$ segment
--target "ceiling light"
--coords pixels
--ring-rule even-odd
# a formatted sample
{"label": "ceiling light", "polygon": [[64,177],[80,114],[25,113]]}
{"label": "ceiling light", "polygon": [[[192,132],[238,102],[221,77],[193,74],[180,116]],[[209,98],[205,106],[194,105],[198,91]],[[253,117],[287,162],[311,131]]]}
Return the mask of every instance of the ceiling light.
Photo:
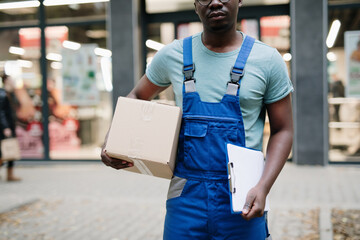
{"label": "ceiling light", "polygon": [[18,59],[17,61],[21,67],[26,68],[32,68],[33,64],[31,61]]}
{"label": "ceiling light", "polygon": [[98,39],[102,38],[106,38],[107,36],[107,31],[105,30],[87,30],[86,32],[86,36],[90,38]]}
{"label": "ceiling light", "polygon": [[285,53],[283,56],[284,61],[288,61],[286,62],[291,61],[292,57],[293,56],[289,53]]}
{"label": "ceiling light", "polygon": [[328,52],[327,55],[327,59],[331,62],[333,62],[337,60],[337,57],[335,53],[333,52]]}
{"label": "ceiling light", "polygon": [[75,10],[79,10],[80,9],[80,5],[78,4],[70,4],[69,7],[70,9]]}
{"label": "ceiling light", "polygon": [[58,62],[53,62],[50,64],[51,68],[52,68],[57,70],[62,69],[62,63]]}
{"label": "ceiling light", "polygon": [[62,60],[62,56],[60,54],[54,53],[49,53],[46,55],[46,59],[53,61],[60,61]]}
{"label": "ceiling light", "polygon": [[76,4],[81,4],[94,3],[105,2],[109,2],[109,0],[45,0],[44,3],[45,6],[54,6]]}
{"label": "ceiling light", "polygon": [[147,47],[158,51],[165,46],[164,44],[154,41],[149,39],[149,40],[146,41],[146,45]]}
{"label": "ceiling light", "polygon": [[96,55],[104,57],[110,57],[112,56],[112,52],[110,50],[102,48],[95,48],[94,51]]}
{"label": "ceiling light", "polygon": [[81,45],[80,43],[69,41],[65,40],[62,45],[63,45],[64,48],[67,48],[72,50],[76,50],[80,49]]}
{"label": "ceiling light", "polygon": [[328,36],[326,40],[326,44],[328,48],[332,48],[334,45],[336,39],[339,32],[340,26],[341,26],[341,22],[338,20],[334,20],[331,26]]}
{"label": "ceiling light", "polygon": [[113,90],[112,79],[112,74],[111,76],[112,68],[111,59],[109,58],[101,58],[100,63],[102,73],[104,84],[106,91],[110,92]]}
{"label": "ceiling light", "polygon": [[18,1],[16,2],[0,3],[0,10],[13,9],[21,8],[38,7],[40,6],[40,2],[38,1]]}
{"label": "ceiling light", "polygon": [[11,54],[20,55],[24,55],[25,53],[25,49],[18,47],[11,46],[9,49],[9,51]]}

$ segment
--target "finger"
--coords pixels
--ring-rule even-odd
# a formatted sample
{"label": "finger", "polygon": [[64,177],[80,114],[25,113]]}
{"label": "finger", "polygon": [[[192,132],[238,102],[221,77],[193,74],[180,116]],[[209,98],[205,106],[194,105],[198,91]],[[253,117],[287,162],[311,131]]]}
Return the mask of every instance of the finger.
{"label": "finger", "polygon": [[102,154],[101,155],[101,159],[103,163],[107,166],[110,166],[110,159],[106,156]]}
{"label": "finger", "polygon": [[247,215],[250,211],[252,207],[252,203],[246,202],[244,205],[242,212],[244,215]]}
{"label": "finger", "polygon": [[119,163],[115,163],[111,166],[113,167],[117,169],[117,170],[130,167],[134,166],[131,164],[133,163],[126,162],[125,164],[121,162]]}
{"label": "finger", "polygon": [[131,167],[133,166],[133,163],[123,160],[113,158],[109,157],[110,161],[110,163],[111,167],[112,167],[119,170],[120,169]]}
{"label": "finger", "polygon": [[108,166],[112,165],[111,164],[111,160],[102,150],[101,155],[101,159],[104,164]]}
{"label": "finger", "polygon": [[125,167],[127,162],[122,160],[116,159],[109,156],[104,152],[101,153],[101,158],[102,162],[106,165],[117,169],[123,168]]}
{"label": "finger", "polygon": [[105,150],[103,148],[101,154],[101,159],[104,164],[108,166],[112,167],[119,170],[120,169],[134,166],[134,164],[130,162],[124,160],[113,158],[107,155]]}
{"label": "finger", "polygon": [[120,164],[116,164],[112,165],[112,167],[118,170],[125,168],[127,168],[127,165],[125,165],[121,163]]}
{"label": "finger", "polygon": [[250,220],[254,218],[262,216],[262,209],[255,205],[255,206],[252,207],[248,214],[244,217],[246,220]]}
{"label": "finger", "polygon": [[251,194],[248,194],[246,200],[242,211],[243,215],[247,215],[251,209],[253,205],[255,198],[256,197]]}

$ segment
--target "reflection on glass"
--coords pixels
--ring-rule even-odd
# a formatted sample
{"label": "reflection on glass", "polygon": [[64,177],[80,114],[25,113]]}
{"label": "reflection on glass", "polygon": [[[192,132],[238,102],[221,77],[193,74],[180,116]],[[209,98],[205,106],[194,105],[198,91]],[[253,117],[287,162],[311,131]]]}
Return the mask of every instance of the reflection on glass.
{"label": "reflection on glass", "polygon": [[32,1],[0,1],[0,27],[5,26],[9,26],[13,25],[17,23],[19,25],[32,24],[36,24],[38,23],[37,19],[38,7],[40,5],[39,1],[35,1],[31,0]]}
{"label": "reflection on glass", "polygon": [[360,162],[360,75],[360,59],[357,58],[360,52],[360,30],[346,31],[344,35],[344,47],[341,46],[333,47],[327,55],[329,61],[328,65],[329,85],[328,101],[329,105],[329,138],[330,148],[329,155],[330,161],[343,162],[349,161],[354,162]]}
{"label": "reflection on glass", "polygon": [[239,23],[238,24],[238,29],[248,35],[251,36],[256,39],[259,39],[259,25],[258,20],[254,19],[244,19]]}
{"label": "reflection on glass", "polygon": [[[48,20],[55,21],[53,20],[60,21],[68,21],[70,17],[72,22],[77,19],[81,19],[81,21],[100,19],[105,20],[106,16],[106,12],[108,1],[92,1],[96,3],[92,3],[82,4],[81,2],[69,1],[61,1],[58,0],[54,1],[45,1],[44,3]],[[91,2],[90,0],[85,2]],[[86,1],[81,1],[84,2]]]}
{"label": "reflection on glass", "polygon": [[[41,108],[42,108],[41,95],[41,77],[39,65],[40,49],[40,35],[35,34],[41,31],[37,28],[31,30],[27,29],[12,30],[0,31],[0,40],[2,44],[0,58],[0,71],[11,77],[15,84],[15,88],[12,95],[16,109],[16,134],[20,143],[21,155],[23,159],[32,158],[43,158],[43,149],[42,138],[43,130]],[[27,33],[31,33],[29,36]]]}
{"label": "reflection on glass", "polygon": [[50,27],[46,28],[46,39],[48,39],[47,49],[48,71],[49,116],[50,159],[99,159],[100,153],[100,149],[109,126],[112,114],[111,92],[112,88],[111,65],[111,51],[106,48],[106,34],[98,35],[91,34],[87,35],[88,31],[98,30],[106,33],[105,24],[97,25],[65,27]]}
{"label": "reflection on glass", "polygon": [[279,51],[288,50],[290,49],[290,16],[274,16],[270,17],[263,17],[260,19],[261,33],[261,40],[265,43],[269,45],[278,49]]}
{"label": "reflection on glass", "polygon": [[[164,0],[146,0],[146,9],[147,13],[173,12],[187,10],[194,10],[194,0],[170,0],[172,1]],[[289,4],[290,0],[252,0],[250,1],[243,1],[243,5],[245,6],[262,5],[270,5],[285,4]]]}

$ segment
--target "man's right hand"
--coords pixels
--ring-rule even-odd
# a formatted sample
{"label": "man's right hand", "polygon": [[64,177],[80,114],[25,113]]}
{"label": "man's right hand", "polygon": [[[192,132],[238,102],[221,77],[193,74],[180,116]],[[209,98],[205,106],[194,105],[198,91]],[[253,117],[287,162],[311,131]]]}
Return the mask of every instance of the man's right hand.
{"label": "man's right hand", "polygon": [[101,159],[104,164],[110,167],[117,169],[117,170],[133,166],[133,163],[123,160],[114,158],[111,157],[106,154],[105,148],[109,133],[109,131],[108,131],[105,137],[105,140],[101,150]]}
{"label": "man's right hand", "polygon": [[101,159],[104,164],[108,166],[119,170],[125,168],[134,166],[133,165],[133,163],[125,161],[126,160],[116,159],[111,157],[107,155],[104,149],[105,148],[102,148],[101,153]]}

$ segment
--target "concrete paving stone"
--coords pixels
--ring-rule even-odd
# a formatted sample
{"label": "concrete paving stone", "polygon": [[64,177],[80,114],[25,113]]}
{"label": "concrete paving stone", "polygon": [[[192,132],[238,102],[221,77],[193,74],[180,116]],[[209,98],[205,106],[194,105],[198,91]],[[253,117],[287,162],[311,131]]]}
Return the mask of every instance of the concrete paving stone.
{"label": "concrete paving stone", "polygon": [[270,233],[274,239],[281,240],[291,240],[295,239],[302,240],[316,240],[320,239],[319,232],[319,209],[303,209],[281,210],[277,209],[271,211],[268,217]]}
{"label": "concrete paving stone", "polygon": [[[157,178],[111,169],[100,163],[88,163],[78,164],[68,163],[66,164],[32,165],[17,165],[16,172],[24,181],[17,183],[10,183],[0,180],[0,239],[26,240],[30,239],[79,240],[87,239],[102,240],[157,240],[162,238],[166,198],[169,180]],[[296,166],[288,162],[270,193],[270,204],[269,221],[270,231],[274,240],[312,240],[319,239],[321,229],[319,229],[319,215],[324,216],[321,211],[324,207],[330,209],[341,207],[347,209],[360,209],[360,190],[357,184],[360,174],[360,166],[330,166],[326,167]]]}

